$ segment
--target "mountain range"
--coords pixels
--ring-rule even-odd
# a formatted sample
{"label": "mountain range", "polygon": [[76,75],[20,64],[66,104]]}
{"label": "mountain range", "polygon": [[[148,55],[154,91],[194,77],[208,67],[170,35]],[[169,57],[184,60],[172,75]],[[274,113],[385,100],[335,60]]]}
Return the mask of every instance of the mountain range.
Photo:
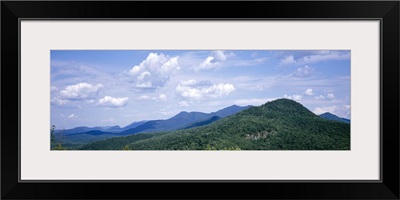
{"label": "mountain range", "polygon": [[252,106],[242,106],[233,105],[212,113],[192,112],[183,111],[168,119],[162,120],[155,120],[134,122],[122,128],[119,126],[107,126],[87,127],[83,126],[65,130],[56,130],[55,134],[58,138],[62,137],[63,143],[69,147],[75,147],[84,144],[100,140],[121,136],[132,135],[132,134],[167,131],[191,128],[199,126],[203,126],[214,122],[218,120],[236,113],[251,107]]}
{"label": "mountain range", "polygon": [[83,145],[78,149],[85,150],[120,150],[124,149],[139,150],[350,150],[350,124],[344,123],[331,115],[325,114],[321,116],[316,115],[299,103],[288,99],[279,99],[274,101],[268,102],[260,106],[252,106],[239,109],[235,106],[227,108],[220,111],[227,111],[234,110],[235,112],[228,112],[224,116],[219,110],[213,114],[207,114],[195,112],[190,113],[182,112],[175,116],[167,120],[156,120],[146,122],[139,126],[116,134],[124,137],[116,137],[102,140]]}

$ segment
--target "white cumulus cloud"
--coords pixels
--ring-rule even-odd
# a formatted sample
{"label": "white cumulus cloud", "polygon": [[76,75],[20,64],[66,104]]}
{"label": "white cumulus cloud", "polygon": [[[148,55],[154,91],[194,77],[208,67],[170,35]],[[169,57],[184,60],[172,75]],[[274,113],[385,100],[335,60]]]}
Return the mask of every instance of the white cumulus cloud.
{"label": "white cumulus cloud", "polygon": [[322,95],[318,95],[320,96],[316,96],[315,99],[320,100],[324,100],[326,98]]}
{"label": "white cumulus cloud", "polygon": [[187,81],[182,81],[181,84],[183,85],[187,85],[188,86],[197,84],[197,81],[192,79]]}
{"label": "white cumulus cloud", "polygon": [[69,100],[65,100],[58,97],[54,97],[50,100],[51,104],[56,105],[64,105],[69,102],[67,101]]}
{"label": "white cumulus cloud", "polygon": [[170,75],[176,71],[180,69],[178,60],[178,56],[170,58],[168,55],[154,53],[150,53],[146,59],[142,61],[139,65],[135,65],[128,73],[131,78],[130,78],[136,88],[141,89],[154,89],[159,87],[163,87],[169,79]]}
{"label": "white cumulus cloud", "polygon": [[68,117],[68,118],[73,119],[77,118],[78,117],[74,114],[70,114]]}
{"label": "white cumulus cloud", "polygon": [[327,93],[327,98],[331,99],[335,98],[335,97],[333,93],[329,93],[328,95]]}
{"label": "white cumulus cloud", "polygon": [[210,56],[209,56],[202,61],[195,69],[196,71],[203,70],[211,70],[221,66],[224,62],[228,60],[228,58],[234,55],[233,53],[227,53],[223,51],[219,50],[217,51],[213,51]]}
{"label": "white cumulus cloud", "polygon": [[296,70],[293,74],[294,77],[299,78],[306,78],[312,76],[313,74],[314,69],[308,66],[303,66],[305,67],[301,67]]}
{"label": "white cumulus cloud", "polygon": [[98,94],[100,90],[104,86],[101,84],[94,85],[87,83],[77,83],[79,84],[71,85],[67,86],[67,87],[59,92],[59,97],[62,99],[74,100],[87,99],[95,98]]}
{"label": "white cumulus cloud", "polygon": [[293,55],[290,55],[282,59],[280,64],[282,65],[286,65],[294,63],[296,63],[296,62]]}
{"label": "white cumulus cloud", "polygon": [[322,95],[316,96],[315,99],[320,100],[331,100],[335,98],[335,97],[334,93],[328,93],[326,96]]}
{"label": "white cumulus cloud", "polygon": [[106,96],[103,98],[98,100],[97,106],[106,107],[116,108],[126,106],[128,102],[129,98],[128,97],[116,98],[110,96]]}
{"label": "white cumulus cloud", "polygon": [[202,81],[198,82],[193,80],[189,81],[185,81],[180,83],[176,88],[176,90],[181,97],[192,99],[213,98],[224,96],[228,95],[234,91],[235,91],[235,87],[231,84],[227,83],[225,84],[221,83],[217,84],[207,84],[206,85],[207,81]]}
{"label": "white cumulus cloud", "polygon": [[164,94],[160,94],[158,98],[158,100],[162,101],[166,101],[167,100],[167,96]]}
{"label": "white cumulus cloud", "polygon": [[301,101],[302,97],[302,95],[286,95],[285,93],[284,98],[291,99],[297,101]]}
{"label": "white cumulus cloud", "polygon": [[216,68],[218,65],[220,63],[214,60],[214,57],[210,56],[208,57],[200,64],[196,70],[207,70]]}
{"label": "white cumulus cloud", "polygon": [[217,51],[213,51],[212,53],[214,57],[215,57],[217,61],[225,61],[228,57],[232,56],[232,54],[228,54],[223,51],[219,50]]}
{"label": "white cumulus cloud", "polygon": [[313,95],[313,90],[309,88],[310,89],[308,89],[303,93],[309,96]]}

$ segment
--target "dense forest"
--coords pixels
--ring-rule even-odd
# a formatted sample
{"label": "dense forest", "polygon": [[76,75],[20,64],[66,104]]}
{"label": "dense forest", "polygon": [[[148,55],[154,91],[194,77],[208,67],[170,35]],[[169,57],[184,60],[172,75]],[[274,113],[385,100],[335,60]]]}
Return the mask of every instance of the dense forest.
{"label": "dense forest", "polygon": [[280,99],[258,106],[250,107],[230,116],[220,119],[219,118],[209,119],[204,126],[198,126],[188,127],[184,129],[172,131],[150,132],[112,138],[98,141],[84,145],[78,149],[83,150],[350,150],[350,124],[346,123],[322,118],[316,115],[299,103],[288,99]]}

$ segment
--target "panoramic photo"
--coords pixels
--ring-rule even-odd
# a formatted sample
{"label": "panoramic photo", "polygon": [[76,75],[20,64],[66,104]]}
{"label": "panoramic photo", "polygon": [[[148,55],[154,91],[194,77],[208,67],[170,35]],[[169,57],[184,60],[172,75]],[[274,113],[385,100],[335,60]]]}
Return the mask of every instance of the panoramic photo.
{"label": "panoramic photo", "polygon": [[350,150],[350,122],[351,118],[350,77],[351,51],[347,50],[51,50],[50,71],[50,150],[119,150],[123,151],[154,150],[321,150]]}

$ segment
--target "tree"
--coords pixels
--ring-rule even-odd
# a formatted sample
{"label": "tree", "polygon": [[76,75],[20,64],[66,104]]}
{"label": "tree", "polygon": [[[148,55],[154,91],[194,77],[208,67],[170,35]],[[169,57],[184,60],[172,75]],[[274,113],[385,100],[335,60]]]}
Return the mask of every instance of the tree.
{"label": "tree", "polygon": [[218,150],[213,146],[212,146],[209,144],[208,143],[205,149],[206,150]]}
{"label": "tree", "polygon": [[50,130],[51,132],[51,143],[54,143],[55,141],[54,130],[55,132],[55,125],[52,125]]}
{"label": "tree", "polygon": [[60,143],[56,144],[56,146],[52,149],[55,150],[67,150],[61,145],[63,144]]}
{"label": "tree", "polygon": [[56,129],[55,125],[52,125],[50,130],[51,134],[51,150],[66,150],[62,145],[62,133],[59,133],[58,138],[58,140],[56,137],[54,131],[55,133],[55,127]]}

